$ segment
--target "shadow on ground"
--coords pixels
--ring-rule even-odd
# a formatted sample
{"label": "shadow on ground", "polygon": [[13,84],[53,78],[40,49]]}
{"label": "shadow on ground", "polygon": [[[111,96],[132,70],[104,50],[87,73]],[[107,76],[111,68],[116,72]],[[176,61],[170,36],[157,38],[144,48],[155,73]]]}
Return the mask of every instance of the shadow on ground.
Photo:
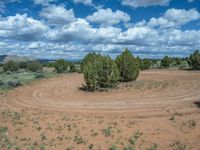
{"label": "shadow on ground", "polygon": [[196,102],[193,103],[196,105],[199,109],[200,107],[200,101]]}

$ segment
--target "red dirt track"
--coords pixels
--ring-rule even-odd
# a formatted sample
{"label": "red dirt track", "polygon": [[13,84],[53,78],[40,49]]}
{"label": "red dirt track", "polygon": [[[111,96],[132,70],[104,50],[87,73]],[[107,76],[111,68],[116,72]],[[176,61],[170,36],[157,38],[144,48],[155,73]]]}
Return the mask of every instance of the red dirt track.
{"label": "red dirt track", "polygon": [[33,85],[20,88],[12,92],[8,97],[8,101],[10,105],[15,107],[22,108],[38,108],[42,110],[63,111],[73,113],[78,113],[85,114],[89,113],[96,114],[104,114],[123,115],[135,117],[165,116],[170,115],[175,112],[184,113],[194,113],[199,112],[194,103],[200,100],[200,72],[178,71],[161,71],[150,71],[142,72],[138,80],[145,81],[148,85],[149,81],[166,81],[167,85],[162,88],[147,88],[143,89],[131,88],[115,89],[108,92],[94,92],[96,93],[86,92],[82,91],[79,89],[84,82],[82,74],[70,74],[66,76],[50,79],[45,81],[41,81],[37,82]]}
{"label": "red dirt track", "polygon": [[[74,150],[87,150],[92,143],[94,150],[108,150],[112,145],[116,145],[119,150],[123,150],[127,146],[131,144],[129,139],[139,131],[141,134],[133,146],[137,150],[150,150],[151,144],[157,144],[157,150],[200,150],[200,72],[190,71],[168,70],[151,70],[141,72],[137,81],[130,83],[122,83],[118,89],[114,89],[102,92],[87,92],[79,89],[84,83],[83,75],[75,73],[73,74],[62,75],[55,78],[40,80],[36,81],[32,84],[20,87],[13,90],[4,95],[0,95],[0,127],[4,126],[8,127],[8,138],[19,146],[22,150],[26,150],[33,146],[37,149],[40,149],[40,145],[44,144],[46,149],[51,150],[63,150],[68,148]],[[104,130],[111,126],[111,135],[105,136]],[[82,143],[77,143],[76,138],[81,136]]]}

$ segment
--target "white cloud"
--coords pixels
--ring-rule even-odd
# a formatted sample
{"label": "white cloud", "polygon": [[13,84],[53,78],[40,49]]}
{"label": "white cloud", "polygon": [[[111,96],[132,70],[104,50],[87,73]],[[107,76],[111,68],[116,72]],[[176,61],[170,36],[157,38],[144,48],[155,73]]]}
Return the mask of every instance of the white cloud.
{"label": "white cloud", "polygon": [[34,0],[34,3],[38,5],[42,5],[47,6],[52,2],[58,1],[56,0]]}
{"label": "white cloud", "polygon": [[81,3],[87,5],[93,5],[92,0],[73,0],[74,3]]}
{"label": "white cloud", "polygon": [[65,7],[61,5],[59,6],[54,5],[50,5],[47,7],[43,8],[41,12],[40,11],[40,16],[46,19],[47,19],[50,24],[56,24],[54,25],[59,24],[57,25],[61,24],[65,24],[75,21],[75,17],[74,14],[73,9],[68,9],[70,10],[65,9]]}
{"label": "white cloud", "polygon": [[183,9],[179,9],[171,8],[173,9],[168,9],[162,17],[158,18],[151,18],[148,24],[149,26],[154,27],[159,26],[163,28],[176,27],[180,27],[180,26],[188,23],[194,20],[196,20],[200,19],[200,14],[197,10],[193,9],[187,10]]}
{"label": "white cloud", "polygon": [[158,32],[155,30],[148,27],[132,27],[134,28],[129,28],[128,30],[121,33],[120,34],[118,37],[118,41],[117,42],[122,44],[131,45],[156,45],[156,40],[158,40],[159,36]]}
{"label": "white cloud", "polygon": [[92,28],[90,24],[84,19],[80,19],[80,18],[76,21],[71,23],[71,24],[63,26],[62,28],[55,29],[47,33],[47,38],[52,41],[62,42],[66,42],[73,41],[85,43],[103,43],[110,42],[119,34],[121,30],[117,28],[111,27]]}
{"label": "white cloud", "polygon": [[121,0],[122,5],[125,5],[133,7],[144,7],[151,6],[162,5],[160,6],[168,5],[171,0]]}
{"label": "white cloud", "polygon": [[[106,11],[106,15],[96,13],[97,23],[101,24],[101,27],[96,27],[91,24],[87,17],[86,19],[80,18],[75,18],[73,10],[68,10],[63,6],[48,5],[43,8],[40,14],[43,20],[37,20],[27,16],[26,14],[22,15],[18,14],[14,16],[0,17],[0,53],[4,54],[8,53],[13,54],[29,56],[54,58],[82,58],[87,52],[94,51],[115,56],[121,52],[125,47],[129,48],[132,52],[138,56],[147,57],[161,57],[165,55],[180,56],[188,55],[191,51],[200,47],[200,30],[188,30],[182,31],[181,28],[176,28],[191,21],[199,19],[199,12],[194,9],[187,10],[181,9],[168,9],[161,17],[152,19],[149,22],[145,20],[135,23],[129,22],[130,18],[129,15],[126,20],[122,11],[120,15],[110,9],[102,9]],[[121,22],[125,22],[127,28],[123,29],[119,26],[112,26]],[[48,21],[44,22],[43,17]],[[95,16],[94,13],[90,16]],[[100,18],[97,17],[99,14]]]}
{"label": "white cloud", "polygon": [[26,48],[31,49],[40,49],[45,47],[43,46],[47,45],[43,42],[39,41],[40,42],[33,42],[26,46]]}
{"label": "white cloud", "polygon": [[86,20],[88,20],[90,22],[94,23],[98,23],[104,26],[106,26],[118,24],[121,22],[126,22],[130,21],[130,17],[127,13],[121,12],[123,11],[118,10],[114,12],[109,8],[105,9],[100,9],[96,12],[95,12],[91,15],[86,18]]}
{"label": "white cloud", "polygon": [[27,18],[27,14],[22,15],[18,14],[14,15],[16,16],[11,16],[4,18],[0,18],[0,27],[1,25],[0,32],[0,37],[4,38],[8,38],[22,40],[35,40],[41,37],[46,30],[47,32],[48,27],[41,22],[32,18],[28,17]]}
{"label": "white cloud", "polygon": [[196,45],[200,45],[200,30],[188,30],[184,31],[178,30],[174,29],[176,30],[166,31],[163,35],[163,43],[165,42],[168,44],[166,45],[172,46],[170,45],[175,46],[187,46],[191,47]]}

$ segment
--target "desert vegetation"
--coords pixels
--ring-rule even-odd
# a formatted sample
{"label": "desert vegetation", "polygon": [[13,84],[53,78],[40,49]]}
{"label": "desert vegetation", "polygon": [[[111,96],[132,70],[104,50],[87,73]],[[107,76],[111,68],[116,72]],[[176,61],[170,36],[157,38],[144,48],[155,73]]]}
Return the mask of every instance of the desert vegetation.
{"label": "desert vegetation", "polygon": [[200,54],[199,54],[198,50],[196,51],[187,58],[171,58],[167,56],[163,57],[163,59],[155,61],[156,60],[146,59],[142,59],[139,57],[135,58],[132,54],[128,49],[126,49],[118,56],[117,56],[115,60],[113,60],[108,56],[102,56],[101,54],[91,53],[87,54],[84,58],[81,63],[81,70],[84,75],[84,77],[86,84],[85,88],[91,91],[98,90],[106,88],[110,88],[117,87],[120,81],[121,82],[126,82],[135,81],[138,77],[140,70],[147,70],[151,68],[152,66],[156,66],[160,61],[160,65],[157,66],[158,69],[167,68],[172,68],[177,66],[180,69],[187,69],[190,67],[192,69],[198,70]]}
{"label": "desert vegetation", "polygon": [[0,91],[4,90],[3,91],[7,90],[12,89],[19,86],[24,85],[31,83],[35,80],[46,78],[54,77],[60,74],[62,74],[72,72],[77,72],[79,69],[79,65],[76,65],[79,63],[68,62],[63,59],[61,59],[51,63],[42,63],[38,61],[30,61],[26,62],[22,61],[22,62],[9,61],[3,64],[1,64],[0,71]]}
{"label": "desert vegetation", "polygon": [[52,77],[57,75],[62,74],[73,72],[79,72],[84,74],[85,82],[84,89],[91,91],[100,90],[104,90],[110,88],[114,88],[118,87],[119,83],[122,82],[135,81],[138,76],[140,71],[151,69],[151,68],[156,69],[170,68],[171,69],[184,69],[199,70],[200,62],[200,54],[198,50],[197,50],[188,57],[185,58],[171,57],[166,56],[161,59],[152,59],[146,58],[134,57],[128,49],[125,49],[122,53],[113,60],[108,56],[102,56],[101,54],[91,53],[87,54],[81,62],[72,62],[61,59],[48,63],[42,63],[38,61],[19,62],[9,61],[1,65],[0,70],[1,77],[0,78],[0,89],[8,89],[29,83],[30,83],[36,79],[39,79],[48,77]]}
{"label": "desert vegetation", "polygon": [[[103,88],[109,88],[115,87],[118,85],[119,77],[119,72],[117,66],[113,60],[108,56],[105,56],[97,55],[97,59],[96,57],[93,61],[85,61],[87,62],[83,67],[84,78],[86,83],[86,88],[91,91]],[[86,57],[88,57],[87,55]]]}
{"label": "desert vegetation", "polygon": [[137,60],[136,60],[128,49],[124,50],[126,51],[123,51],[121,55],[117,56],[115,61],[118,67],[120,74],[120,81],[125,82],[132,81],[136,80],[139,74],[139,69],[140,71],[139,66]]}
{"label": "desert vegetation", "polygon": [[81,70],[83,71],[86,84],[86,88],[89,90],[96,90],[104,88],[112,88],[117,86],[119,82],[119,81],[124,82],[136,80],[139,74],[139,66],[137,60],[136,60],[128,49],[125,50],[125,51],[114,60],[113,60],[108,56],[103,56],[99,54],[91,53],[87,55],[86,55],[81,64]]}
{"label": "desert vegetation", "polygon": [[196,50],[194,53],[189,56],[188,62],[192,69],[196,70],[200,70],[200,55],[199,50]]}
{"label": "desert vegetation", "polygon": [[[14,149],[18,150],[29,149],[51,150],[58,149],[74,150],[79,149],[116,150],[166,150],[170,149],[175,150],[195,150],[199,148],[199,132],[200,128],[199,111],[200,105],[198,101],[200,80],[199,71],[192,71],[199,69],[199,53],[197,50],[187,58],[172,58],[167,56],[161,59],[151,59],[136,57],[129,52],[126,48],[123,52],[114,59],[106,55],[91,53],[87,54],[81,62],[70,62],[62,59],[48,63],[43,63],[38,61],[22,62],[18,62],[10,61],[1,65],[0,84],[1,89],[0,100],[0,149]],[[97,92],[87,92],[79,89],[84,85],[87,90]],[[23,87],[3,92],[19,86]],[[22,85],[31,84],[28,86],[23,86]]]}

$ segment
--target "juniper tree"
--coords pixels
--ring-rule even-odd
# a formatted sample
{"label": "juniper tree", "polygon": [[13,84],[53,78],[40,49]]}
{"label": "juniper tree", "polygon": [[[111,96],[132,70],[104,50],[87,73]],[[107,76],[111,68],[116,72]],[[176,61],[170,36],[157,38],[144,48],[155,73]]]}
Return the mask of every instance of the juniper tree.
{"label": "juniper tree", "polygon": [[136,58],[134,58],[130,51],[128,49],[124,49],[126,50],[124,51],[118,56],[117,57],[115,61],[118,67],[120,75],[120,81],[125,82],[132,81],[136,80],[139,74],[140,69],[139,68],[138,62],[137,62]]}

